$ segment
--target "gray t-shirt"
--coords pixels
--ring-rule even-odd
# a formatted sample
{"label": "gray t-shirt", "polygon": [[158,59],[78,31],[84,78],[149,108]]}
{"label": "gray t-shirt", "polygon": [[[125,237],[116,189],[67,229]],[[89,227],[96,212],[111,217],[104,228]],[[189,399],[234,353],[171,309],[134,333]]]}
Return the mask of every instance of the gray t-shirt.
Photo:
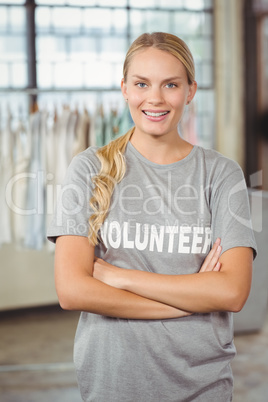
{"label": "gray t-shirt", "polygon": [[[125,154],[127,169],[124,179],[115,188],[109,213],[101,231],[101,242],[96,248],[96,255],[117,266],[165,274],[185,274],[198,272],[216,237],[221,237],[223,252],[230,248],[242,246],[256,248],[254,237],[251,227],[247,191],[242,171],[238,164],[214,151],[195,146],[187,157],[180,161],[166,165],[155,164],[141,155],[129,142]],[[81,394],[84,401],[105,402],[164,402],[179,401],[226,402],[232,399],[233,381],[230,362],[234,355],[232,314],[224,312],[192,315],[186,318],[158,320],[134,320],[113,318],[82,312],[75,337],[74,358]],[[88,236],[88,220],[91,213],[89,199],[92,193],[92,178],[99,170],[100,164],[95,154],[97,148],[91,147],[74,158],[68,170],[54,218],[48,232],[49,239],[53,241],[60,235]]]}

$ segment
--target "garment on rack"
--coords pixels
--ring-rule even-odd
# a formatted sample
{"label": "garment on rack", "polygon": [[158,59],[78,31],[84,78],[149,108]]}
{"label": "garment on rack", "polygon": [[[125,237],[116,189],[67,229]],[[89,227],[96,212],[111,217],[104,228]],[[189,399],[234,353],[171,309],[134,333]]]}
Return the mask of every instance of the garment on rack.
{"label": "garment on rack", "polygon": [[97,109],[95,116],[95,131],[96,145],[98,146],[102,146],[106,144],[105,140],[106,140],[105,136],[106,130],[106,120],[104,114],[103,105],[100,105]]}
{"label": "garment on rack", "polygon": [[90,130],[91,124],[90,117],[88,112],[86,108],[84,108],[83,113],[78,115],[79,114],[73,114],[73,119],[76,118],[76,120],[77,124],[72,126],[72,132],[75,133],[75,137],[73,149],[73,156],[85,150],[89,145]]}
{"label": "garment on rack", "polygon": [[122,135],[128,131],[134,124],[128,107],[126,106],[123,110],[120,116],[119,123],[119,129],[118,136]]}
{"label": "garment on rack", "polygon": [[12,186],[12,191],[13,217],[12,221],[13,227],[14,241],[17,246],[22,246],[25,240],[26,226],[26,202],[28,178],[27,178],[29,169],[30,159],[30,145],[29,130],[27,130],[21,118],[19,118],[18,126],[15,132],[14,151],[14,182]]}
{"label": "garment on rack", "polygon": [[12,239],[12,193],[7,194],[7,185],[9,187],[13,174],[13,152],[14,134],[12,130],[12,115],[9,109],[6,123],[4,128],[1,133],[0,142],[1,140],[0,153],[0,220],[1,224],[0,237],[0,244],[11,243]]}
{"label": "garment on rack", "polygon": [[[57,192],[56,177],[55,173],[57,156],[58,152],[57,145],[57,127],[58,115],[56,107],[52,113],[47,115],[47,131],[45,144],[46,148],[46,204],[46,227],[48,226],[56,204],[57,198]],[[50,252],[54,251],[53,247],[46,240],[46,247]]]}
{"label": "garment on rack", "polygon": [[100,104],[95,111],[88,111],[86,106],[81,110],[72,110],[66,105],[60,110],[49,111],[44,108],[39,111],[36,103],[28,120],[15,119],[9,111],[4,127],[0,132],[0,219],[2,226],[0,233],[0,244],[13,242],[18,246],[36,249],[40,249],[45,246],[50,250],[55,250],[52,244],[45,239],[46,228],[50,222],[67,168],[73,156],[83,151],[90,146],[102,146],[124,133],[133,125],[128,108],[121,109],[114,107],[110,109]]}
{"label": "garment on rack", "polygon": [[30,120],[29,125],[31,141],[31,153],[29,171],[29,175],[27,190],[27,212],[26,223],[25,246],[29,248],[38,249],[42,249],[45,238],[45,190],[45,162],[44,153],[45,149],[44,144],[44,139],[45,127],[43,126],[45,122],[45,114],[42,115],[39,111],[30,116]]}
{"label": "garment on rack", "polygon": [[120,119],[118,112],[116,109],[111,109],[109,116],[107,118],[107,123],[105,129],[105,144],[107,144],[118,136],[119,131],[119,127]]}

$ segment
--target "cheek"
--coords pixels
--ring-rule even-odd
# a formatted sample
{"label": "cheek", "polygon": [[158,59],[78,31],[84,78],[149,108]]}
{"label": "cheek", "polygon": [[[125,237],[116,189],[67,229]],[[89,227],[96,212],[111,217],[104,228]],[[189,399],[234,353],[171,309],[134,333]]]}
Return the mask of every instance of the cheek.
{"label": "cheek", "polygon": [[135,93],[131,93],[131,95],[129,97],[129,105],[134,107],[138,106],[143,102],[143,98],[140,93],[133,92]]}
{"label": "cheek", "polygon": [[184,107],[186,103],[187,97],[183,95],[178,95],[180,96],[176,96],[172,99],[170,99],[170,103],[172,104],[175,109],[179,109],[184,108]]}

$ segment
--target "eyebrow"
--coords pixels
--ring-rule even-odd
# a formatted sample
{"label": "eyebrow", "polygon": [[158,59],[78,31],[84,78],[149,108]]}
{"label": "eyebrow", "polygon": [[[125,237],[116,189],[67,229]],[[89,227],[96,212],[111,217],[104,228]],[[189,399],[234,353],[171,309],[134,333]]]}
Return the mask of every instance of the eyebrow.
{"label": "eyebrow", "polygon": [[[182,80],[182,77],[178,76],[174,76],[163,80],[163,82],[170,82],[176,80]],[[137,78],[141,80],[147,81],[150,79],[143,76],[137,75],[133,75],[133,78]]]}

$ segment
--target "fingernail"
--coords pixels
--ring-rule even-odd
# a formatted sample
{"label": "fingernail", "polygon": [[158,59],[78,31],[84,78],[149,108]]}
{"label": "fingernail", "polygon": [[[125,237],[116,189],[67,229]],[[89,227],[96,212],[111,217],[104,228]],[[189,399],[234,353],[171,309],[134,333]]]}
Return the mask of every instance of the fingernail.
{"label": "fingernail", "polygon": [[217,251],[220,251],[221,250],[221,246],[218,246]]}

